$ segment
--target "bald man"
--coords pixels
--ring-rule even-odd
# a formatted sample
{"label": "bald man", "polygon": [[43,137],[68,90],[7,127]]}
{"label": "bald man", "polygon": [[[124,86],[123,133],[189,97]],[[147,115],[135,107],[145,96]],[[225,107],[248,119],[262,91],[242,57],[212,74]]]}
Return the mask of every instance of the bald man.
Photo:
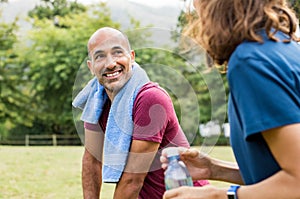
{"label": "bald man", "polygon": [[[132,107],[132,118],[133,126],[132,139],[130,143],[130,149],[125,168],[116,186],[114,193],[114,198],[119,199],[131,199],[136,198],[145,199],[149,198],[154,199],[161,199],[165,191],[164,178],[164,172],[161,167],[159,159],[162,149],[169,146],[176,146],[189,147],[189,143],[182,131],[175,113],[171,99],[166,91],[161,88],[158,84],[149,81],[139,88]],[[127,36],[118,30],[109,27],[105,27],[97,30],[90,38],[88,42],[88,50],[89,58],[87,64],[92,74],[96,76],[98,81],[104,88],[108,98],[103,107],[102,113],[97,124],[85,122],[85,150],[82,163],[82,181],[84,198],[88,199],[99,198],[102,182],[102,174],[103,162],[102,155],[104,135],[107,129],[107,122],[110,112],[111,106],[116,96],[133,76],[133,67],[135,60],[135,53],[131,48]],[[201,186],[207,184],[207,181],[197,181],[196,183]]]}

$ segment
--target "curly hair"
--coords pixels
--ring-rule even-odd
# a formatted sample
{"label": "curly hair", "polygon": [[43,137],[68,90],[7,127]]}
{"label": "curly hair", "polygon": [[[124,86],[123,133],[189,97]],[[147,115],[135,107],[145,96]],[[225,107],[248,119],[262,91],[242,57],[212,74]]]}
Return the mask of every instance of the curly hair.
{"label": "curly hair", "polygon": [[294,11],[288,7],[286,0],[194,0],[197,5],[196,8],[198,15],[197,19],[193,18],[189,20],[189,23],[184,30],[184,34],[193,37],[207,52],[212,58],[215,63],[220,65],[224,64],[226,65],[232,53],[239,44],[245,40],[257,42],[263,42],[262,37],[258,34],[258,30],[264,29],[269,39],[276,41],[280,41],[275,36],[276,31],[281,31],[288,35],[289,39],[281,42],[288,42],[292,40],[299,41],[299,40],[295,35],[297,25],[297,21]]}

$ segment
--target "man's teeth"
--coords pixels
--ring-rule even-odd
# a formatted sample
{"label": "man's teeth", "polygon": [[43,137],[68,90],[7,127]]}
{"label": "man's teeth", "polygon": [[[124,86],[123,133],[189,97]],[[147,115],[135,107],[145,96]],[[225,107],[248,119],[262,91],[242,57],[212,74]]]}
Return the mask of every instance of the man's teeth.
{"label": "man's teeth", "polygon": [[121,72],[116,71],[118,72],[115,72],[111,74],[106,74],[107,77],[112,77],[117,75]]}

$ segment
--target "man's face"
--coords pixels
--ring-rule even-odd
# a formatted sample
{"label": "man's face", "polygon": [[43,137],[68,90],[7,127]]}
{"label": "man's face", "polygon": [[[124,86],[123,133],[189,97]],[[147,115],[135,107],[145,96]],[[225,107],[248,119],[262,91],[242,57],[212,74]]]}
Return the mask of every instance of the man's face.
{"label": "man's face", "polygon": [[95,74],[98,79],[99,83],[104,86],[108,94],[112,93],[116,94],[127,82],[130,78],[132,74],[132,65],[135,56],[134,51],[130,51],[128,46],[125,41],[122,35],[104,34],[106,35],[101,35],[101,39],[97,39],[89,46],[90,48],[89,52],[91,59],[88,63],[90,70]]}

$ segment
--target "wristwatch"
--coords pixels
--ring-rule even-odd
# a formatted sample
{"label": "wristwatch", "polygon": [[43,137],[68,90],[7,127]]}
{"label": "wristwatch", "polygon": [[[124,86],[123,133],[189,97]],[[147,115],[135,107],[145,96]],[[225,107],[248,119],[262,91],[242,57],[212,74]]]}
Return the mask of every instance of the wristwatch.
{"label": "wristwatch", "polygon": [[237,191],[240,186],[238,185],[231,185],[228,190],[227,193],[227,195],[228,199],[238,199],[237,195]]}

